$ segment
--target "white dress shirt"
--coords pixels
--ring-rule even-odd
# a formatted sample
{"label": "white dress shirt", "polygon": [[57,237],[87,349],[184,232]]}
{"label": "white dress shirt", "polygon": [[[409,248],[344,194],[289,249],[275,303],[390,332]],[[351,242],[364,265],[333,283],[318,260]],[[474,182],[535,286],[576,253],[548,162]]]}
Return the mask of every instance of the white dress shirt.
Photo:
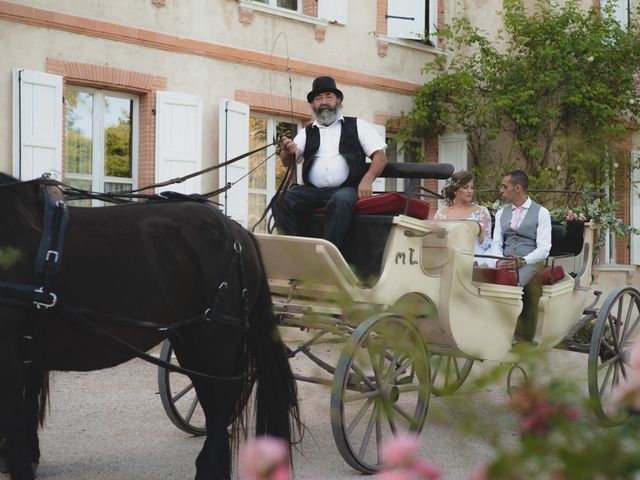
{"label": "white dress shirt", "polygon": [[[339,144],[342,130],[343,118],[342,114],[338,113],[336,121],[328,126],[324,126],[315,121],[313,125],[319,127],[320,139],[319,148],[315,155],[315,159],[309,174],[309,182],[318,188],[329,187],[337,187],[343,184],[349,173],[349,169],[346,160],[339,152]],[[365,154],[370,157],[375,151],[387,149],[385,141],[374,129],[370,124],[357,117],[358,138]],[[303,154],[306,143],[306,129],[301,129],[293,140],[297,144],[296,161],[299,163],[303,161]]]}
{"label": "white dress shirt", "polygon": [[[531,265],[544,260],[548,257],[551,247],[551,220],[549,211],[541,205],[538,214],[538,223],[536,233],[536,249],[523,257],[527,265]],[[495,224],[491,249],[491,255],[500,256],[504,256],[503,245],[504,242],[503,237],[501,219],[502,214],[505,208],[512,208],[512,217],[514,214],[515,206],[511,205],[501,209],[496,213],[495,220]],[[525,217],[529,212],[532,202],[529,197],[520,208],[525,209],[521,213],[518,221],[516,227],[519,227]]]}

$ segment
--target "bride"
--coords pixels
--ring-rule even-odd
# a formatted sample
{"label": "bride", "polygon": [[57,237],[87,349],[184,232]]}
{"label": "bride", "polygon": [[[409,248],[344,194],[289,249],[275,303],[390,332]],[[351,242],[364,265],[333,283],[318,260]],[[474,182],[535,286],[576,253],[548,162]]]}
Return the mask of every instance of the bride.
{"label": "bride", "polygon": [[[489,250],[491,245],[491,218],[488,209],[473,202],[475,190],[474,178],[471,172],[463,170],[455,173],[448,181],[442,192],[445,202],[447,206],[438,210],[433,218],[436,220],[473,220],[479,223],[480,227],[480,232],[474,241],[474,254],[478,255],[489,254]],[[494,266],[495,261],[483,258],[477,258],[475,263],[484,264],[487,266]]]}

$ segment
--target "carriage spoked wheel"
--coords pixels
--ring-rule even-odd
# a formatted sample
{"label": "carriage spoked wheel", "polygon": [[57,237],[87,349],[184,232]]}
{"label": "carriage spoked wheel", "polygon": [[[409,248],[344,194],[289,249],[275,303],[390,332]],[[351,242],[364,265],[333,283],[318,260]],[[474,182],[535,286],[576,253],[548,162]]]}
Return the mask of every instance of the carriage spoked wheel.
{"label": "carriage spoked wheel", "polygon": [[425,344],[414,323],[397,314],[386,313],[374,315],[359,325],[348,340],[338,361],[331,394],[331,420],[334,439],[340,453],[348,464],[362,473],[374,473],[382,467],[379,455],[383,440],[397,433],[409,431],[417,433],[421,431],[427,414],[430,392],[430,371]]}
{"label": "carriage spoked wheel", "polygon": [[[201,436],[206,434],[205,418],[194,387],[189,377],[183,374],[169,371],[165,368],[159,367],[158,375],[159,392],[163,407],[171,422],[181,430],[192,435]],[[162,345],[159,359],[171,364],[178,364],[177,360],[174,355],[170,341],[166,339]]]}
{"label": "carriage spoked wheel", "polygon": [[640,294],[636,289],[629,287],[623,287],[612,291],[603,304],[597,317],[591,341],[588,363],[588,379],[589,391],[592,407],[598,419],[605,425],[617,425],[622,423],[628,418],[629,414],[625,412],[610,412],[606,407],[606,401],[611,392],[619,383],[624,382],[630,373],[629,360],[629,352],[634,343],[640,340]]}
{"label": "carriage spoked wheel", "polygon": [[516,391],[524,386],[528,383],[528,376],[525,369],[519,364],[515,364],[510,367],[507,376],[507,394],[511,397]]}
{"label": "carriage spoked wheel", "polygon": [[440,396],[450,395],[460,388],[468,376],[474,363],[472,359],[434,353],[430,353],[429,355],[431,386],[431,393]]}

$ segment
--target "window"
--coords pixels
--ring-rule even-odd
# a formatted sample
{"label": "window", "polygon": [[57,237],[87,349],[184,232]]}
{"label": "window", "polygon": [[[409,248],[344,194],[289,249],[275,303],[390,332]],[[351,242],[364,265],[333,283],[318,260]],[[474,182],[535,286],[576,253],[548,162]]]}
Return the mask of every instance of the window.
{"label": "window", "polygon": [[137,167],[137,136],[138,98],[134,95],[95,89],[69,87],[65,93],[65,108],[63,181],[78,188],[95,191],[109,192],[130,189],[136,187],[135,174]]}
{"label": "window", "polygon": [[629,22],[630,3],[629,0],[607,0],[604,4],[606,8],[611,8],[612,10],[611,14],[614,19],[620,24],[621,28],[626,29],[628,28]]}
{"label": "window", "polygon": [[437,0],[388,0],[388,6],[386,14],[387,24],[387,35],[394,38],[420,40],[423,41],[428,40],[431,44],[435,45],[436,41],[437,27]]}
{"label": "window", "polygon": [[[393,163],[420,163],[420,152],[422,148],[421,142],[417,141],[411,141],[406,144],[398,144],[394,138],[386,137],[387,147],[386,153],[388,162]],[[385,178],[385,191],[401,191],[408,192],[413,188],[421,185],[420,179]],[[418,188],[414,192],[419,193]]]}
{"label": "window", "polygon": [[297,0],[254,0],[254,1],[268,5],[274,7],[282,8],[298,12],[300,12],[300,5],[301,1]]}
{"label": "window", "polygon": [[[286,170],[275,154],[275,147],[273,146],[254,154],[249,157],[248,228],[252,228],[260,218],[268,203],[274,195],[284,176]],[[278,138],[284,134],[291,138],[295,137],[299,128],[297,124],[285,119],[251,114],[249,121],[249,150],[255,149],[272,142],[273,137]],[[263,221],[254,231],[258,232],[266,232],[266,226]]]}

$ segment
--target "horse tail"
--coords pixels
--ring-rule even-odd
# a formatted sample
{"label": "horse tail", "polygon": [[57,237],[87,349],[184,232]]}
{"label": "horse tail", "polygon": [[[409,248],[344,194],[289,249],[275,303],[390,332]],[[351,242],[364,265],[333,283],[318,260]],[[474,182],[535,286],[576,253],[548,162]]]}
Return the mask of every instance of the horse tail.
{"label": "horse tail", "polygon": [[42,378],[40,390],[38,398],[38,422],[41,427],[43,426],[47,411],[49,407],[50,379],[50,370],[43,370],[42,374]]}
{"label": "horse tail", "polygon": [[255,246],[260,266],[260,284],[258,296],[250,314],[248,334],[248,344],[254,370],[254,377],[257,381],[256,400],[256,435],[269,435],[284,439],[290,447],[297,440],[298,434],[303,430],[299,410],[296,383],[291,370],[286,352],[277,328],[278,323],[273,311],[271,297],[261,255],[255,238],[251,236]]}

